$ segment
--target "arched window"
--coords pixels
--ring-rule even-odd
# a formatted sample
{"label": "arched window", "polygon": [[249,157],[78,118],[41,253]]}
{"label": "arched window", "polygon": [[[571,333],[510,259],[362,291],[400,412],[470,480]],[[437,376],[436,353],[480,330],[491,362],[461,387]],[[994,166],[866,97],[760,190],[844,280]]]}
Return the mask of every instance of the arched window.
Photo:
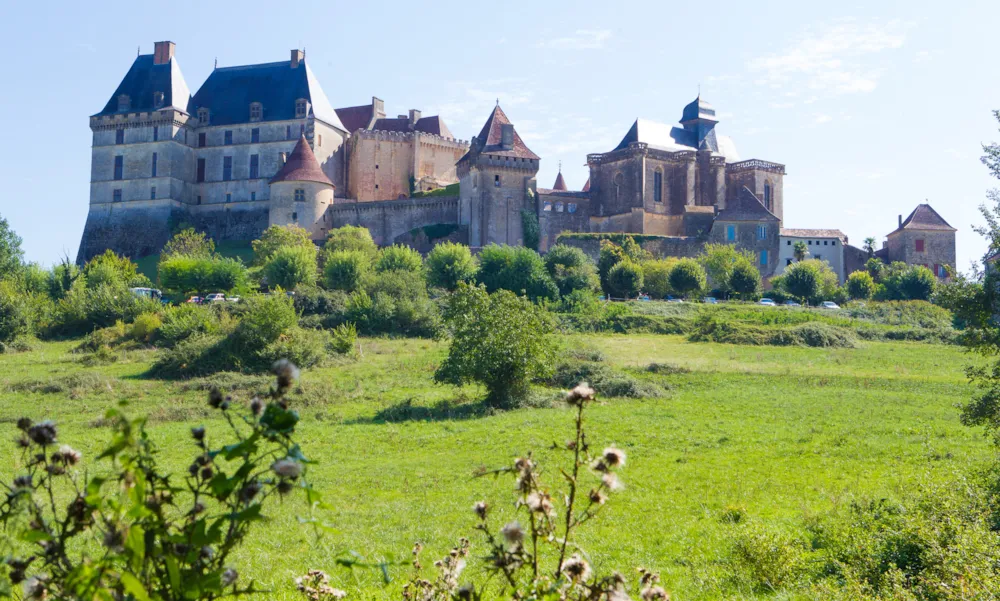
{"label": "arched window", "polygon": [[296,100],[295,110],[296,118],[303,118],[307,116],[307,100],[301,98]]}
{"label": "arched window", "polygon": [[123,94],[118,97],[118,111],[128,111],[130,107],[130,96]]}
{"label": "arched window", "polygon": [[764,205],[767,210],[771,211],[773,199],[772,198],[772,188],[770,183],[766,182],[764,186]]}
{"label": "arched window", "polygon": [[209,110],[206,108],[198,108],[198,119],[200,125],[207,125],[209,122]]}
{"label": "arched window", "polygon": [[653,184],[653,196],[655,202],[662,202],[663,198],[663,175],[661,170],[657,168],[654,173]]}
{"label": "arched window", "polygon": [[164,93],[156,90],[153,94],[153,107],[157,109],[161,108],[164,104]]}
{"label": "arched window", "polygon": [[249,108],[250,112],[250,121],[260,121],[262,118],[262,104],[258,102],[251,103]]}

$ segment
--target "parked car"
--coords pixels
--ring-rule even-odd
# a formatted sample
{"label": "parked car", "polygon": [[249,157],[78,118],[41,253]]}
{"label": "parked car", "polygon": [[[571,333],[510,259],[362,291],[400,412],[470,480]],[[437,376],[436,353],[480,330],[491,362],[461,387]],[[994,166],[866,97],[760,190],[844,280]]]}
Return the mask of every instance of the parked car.
{"label": "parked car", "polygon": [[784,302],[784,306],[798,307],[802,306],[797,302],[792,300],[788,300]]}
{"label": "parked car", "polygon": [[763,298],[759,300],[757,304],[767,306],[777,306],[775,302],[771,299],[767,298]]}
{"label": "parked car", "polygon": [[702,298],[702,302],[708,304],[718,304],[719,301],[714,297],[708,296]]}
{"label": "parked car", "polygon": [[241,297],[237,296],[233,296],[229,297],[225,297],[227,302],[237,303],[241,301]]}
{"label": "parked car", "polygon": [[642,294],[637,297],[638,302],[639,301],[650,301],[651,299],[649,295],[647,294]]}
{"label": "parked car", "polygon": [[203,302],[211,303],[222,302],[226,302],[226,296],[222,293],[213,293],[206,296]]}
{"label": "parked car", "polygon": [[668,295],[666,299],[667,303],[681,303],[685,302],[682,299],[678,298]]}
{"label": "parked car", "polygon": [[822,302],[821,307],[827,309],[837,309],[841,308],[835,303],[831,301],[826,301]]}
{"label": "parked car", "polygon": [[192,296],[184,302],[188,303],[197,304],[201,304],[203,301],[202,297],[198,296]]}
{"label": "parked car", "polygon": [[162,297],[161,290],[144,287],[134,287],[129,290],[136,297],[144,298],[161,299]]}

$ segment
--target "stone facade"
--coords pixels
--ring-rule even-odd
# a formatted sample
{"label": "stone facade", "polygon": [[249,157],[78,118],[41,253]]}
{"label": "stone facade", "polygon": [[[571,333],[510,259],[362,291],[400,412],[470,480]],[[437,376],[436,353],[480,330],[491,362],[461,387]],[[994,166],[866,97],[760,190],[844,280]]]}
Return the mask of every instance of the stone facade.
{"label": "stone facade", "polygon": [[888,263],[900,261],[910,265],[922,265],[932,270],[939,279],[947,279],[956,266],[956,229],[950,226],[929,204],[921,204],[904,220],[900,214],[898,228],[888,234],[883,246],[877,255]]}
{"label": "stone facade", "polygon": [[457,183],[456,163],[468,150],[468,144],[463,141],[420,132],[404,132],[373,130],[360,130],[353,133],[348,143],[349,163],[349,197],[361,202],[407,198],[415,191],[428,191]]}
{"label": "stone facade", "polygon": [[778,263],[776,274],[780,275],[786,268],[794,262],[794,247],[797,242],[801,242],[806,245],[808,253],[807,259],[814,259],[827,262],[832,270],[836,273],[839,281],[843,283],[850,272],[845,270],[846,263],[845,256],[848,240],[847,236],[838,230],[816,230],[783,228],[780,234]]}

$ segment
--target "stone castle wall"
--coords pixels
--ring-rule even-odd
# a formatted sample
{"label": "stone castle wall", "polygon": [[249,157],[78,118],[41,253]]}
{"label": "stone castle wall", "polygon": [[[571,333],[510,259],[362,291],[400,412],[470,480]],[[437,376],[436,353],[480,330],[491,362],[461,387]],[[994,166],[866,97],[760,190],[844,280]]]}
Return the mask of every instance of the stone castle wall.
{"label": "stone castle wall", "polygon": [[[640,246],[655,258],[678,257],[696,257],[704,250],[705,238],[701,237],[677,237],[633,235],[633,237]],[[557,237],[556,243],[581,248],[593,261],[597,262],[600,254],[600,242],[603,237],[598,235],[582,236],[567,235]]]}
{"label": "stone castle wall", "polygon": [[359,226],[368,228],[375,242],[380,245],[391,245],[399,238],[418,228],[436,225],[459,225],[459,200],[457,196],[449,196],[391,201],[339,203],[331,206],[325,216],[327,227],[331,229],[348,225]]}

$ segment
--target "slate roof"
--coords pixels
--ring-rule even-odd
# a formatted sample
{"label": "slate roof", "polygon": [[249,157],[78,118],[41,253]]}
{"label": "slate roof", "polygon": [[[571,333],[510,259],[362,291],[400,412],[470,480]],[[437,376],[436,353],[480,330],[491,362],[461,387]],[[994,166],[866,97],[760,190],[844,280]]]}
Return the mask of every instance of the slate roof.
{"label": "slate roof", "polygon": [[374,115],[374,107],[370,104],[357,106],[340,108],[335,109],[336,113],[347,132],[351,133],[360,129],[367,129]]}
{"label": "slate roof", "polygon": [[[96,116],[109,115],[118,113],[118,99],[121,94],[129,95],[130,102],[128,110],[120,112],[146,112],[171,107],[188,113],[191,99],[190,91],[182,75],[177,59],[172,57],[166,64],[154,65],[153,54],[138,56],[105,106]],[[162,107],[154,107],[154,92],[162,92],[164,96]]]}
{"label": "slate roof", "polygon": [[726,136],[718,135],[712,129],[699,145],[696,131],[690,130],[640,118],[635,121],[620,143],[612,150],[621,150],[626,148],[634,142],[644,143],[652,148],[668,152],[691,151],[698,150],[700,146],[724,157],[728,163],[740,161],[734,142]]}
{"label": "slate roof", "polygon": [[958,231],[951,226],[928,204],[919,204],[914,210],[892,234],[905,229],[918,230]]}
{"label": "slate roof", "polygon": [[[502,135],[501,133],[502,125],[511,124],[509,120],[498,104],[492,112],[477,137],[481,153],[501,156],[539,160],[540,156],[529,150],[515,129],[513,133],[513,148],[509,150],[504,150],[501,144]],[[471,150],[459,160],[469,157]]]}
{"label": "slate roof", "polygon": [[734,200],[727,201],[726,208],[720,211],[716,217],[716,221],[780,221],[774,214],[767,210],[757,197],[744,185]]}
{"label": "slate roof", "polygon": [[715,109],[708,103],[700,98],[700,93],[696,99],[684,107],[680,121],[682,123],[698,119],[705,119],[717,122],[716,113]]}
{"label": "slate roof", "polygon": [[568,189],[562,174],[560,170],[553,186],[553,190],[562,191],[567,191]]}
{"label": "slate roof", "polygon": [[303,97],[310,102],[312,113],[316,119],[345,131],[345,127],[332,107],[317,80],[305,61],[300,61],[297,67],[292,68],[289,61],[271,63],[220,68],[215,69],[193,97],[191,105],[193,113],[200,108],[208,108],[210,125],[242,124],[249,122],[249,108],[251,103],[260,102],[263,107],[262,122],[295,119],[295,101]]}
{"label": "slate roof", "polygon": [[292,152],[287,158],[285,163],[278,172],[269,182],[273,183],[291,181],[303,181],[323,183],[331,186],[335,186],[322,170],[314,154],[305,137],[301,136]]}
{"label": "slate roof", "polygon": [[[415,123],[412,131],[414,131],[436,135],[447,138],[455,138],[439,116],[430,116],[428,117],[423,117]],[[402,116],[402,118],[383,118],[376,120],[372,129],[384,131],[407,132],[411,131],[409,119]]]}
{"label": "slate roof", "polygon": [[811,229],[789,228],[783,228],[779,231],[781,236],[799,238],[837,238],[846,244],[848,239],[846,235],[841,231],[837,229]]}

